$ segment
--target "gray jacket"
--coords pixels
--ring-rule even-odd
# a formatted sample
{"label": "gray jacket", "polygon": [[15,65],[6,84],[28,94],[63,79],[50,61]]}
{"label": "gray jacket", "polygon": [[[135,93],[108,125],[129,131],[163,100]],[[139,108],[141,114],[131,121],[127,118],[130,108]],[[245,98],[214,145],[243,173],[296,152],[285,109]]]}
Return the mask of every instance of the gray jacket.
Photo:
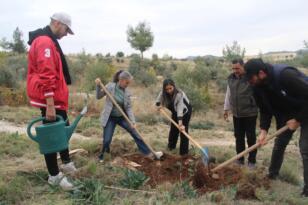
{"label": "gray jacket", "polygon": [[[189,105],[189,100],[185,93],[183,91],[179,91],[176,96],[173,105],[174,105],[174,109],[177,113],[177,118],[180,119],[189,111],[187,107],[184,102],[184,99]],[[156,104],[158,103],[162,104],[162,99],[163,97],[162,92],[161,90],[156,100]],[[162,105],[165,106],[167,105]]]}
{"label": "gray jacket", "polygon": [[[127,115],[130,120],[134,123],[135,123],[135,119],[134,115],[132,111],[132,105],[130,97],[131,96],[130,92],[126,89],[124,91],[124,110],[123,110]],[[105,127],[107,123],[114,105],[113,104],[111,100],[108,96],[106,96],[106,100],[103,111],[102,110],[101,117],[101,122],[103,127]],[[96,98],[99,99],[103,98],[106,94],[102,89],[100,85],[97,85],[96,88]],[[106,89],[110,92],[113,97],[114,95],[116,83],[112,82],[111,82],[106,85]]]}
{"label": "gray jacket", "polygon": [[255,100],[253,96],[253,92],[252,88],[247,81],[243,78],[242,77],[238,78],[233,74],[231,74],[228,78],[228,83],[227,92],[225,97],[225,101],[224,110],[229,110],[231,109],[234,116],[237,117],[249,117],[256,116],[258,112],[258,109]]}

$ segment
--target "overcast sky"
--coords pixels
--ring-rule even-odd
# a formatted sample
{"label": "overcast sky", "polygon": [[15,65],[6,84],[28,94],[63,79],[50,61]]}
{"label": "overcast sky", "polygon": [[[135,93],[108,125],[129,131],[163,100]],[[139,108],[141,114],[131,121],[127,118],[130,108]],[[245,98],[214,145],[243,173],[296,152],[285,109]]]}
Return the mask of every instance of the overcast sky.
{"label": "overcast sky", "polygon": [[223,47],[227,44],[231,45],[235,39],[245,48],[248,55],[263,53],[270,51],[295,50],[303,48],[303,40],[308,40],[308,0],[302,0],[188,0],[98,0],[10,0],[1,2],[0,13],[0,38],[5,37],[10,40],[14,29],[18,26],[23,31],[25,41],[28,41],[28,32],[48,24],[53,13],[59,11],[64,11],[72,16],[72,27],[75,35],[63,38],[60,42],[65,53],[78,53],[84,48],[86,52],[94,54],[99,52],[105,54],[109,52],[114,55],[117,51],[123,51],[126,55],[137,51],[131,49],[127,40],[126,31],[128,25],[136,26],[138,22],[145,21],[149,23],[154,34],[154,43],[152,48],[145,52],[145,56],[150,56],[156,52],[160,57],[165,54],[180,58],[190,56],[211,54],[221,56]]}

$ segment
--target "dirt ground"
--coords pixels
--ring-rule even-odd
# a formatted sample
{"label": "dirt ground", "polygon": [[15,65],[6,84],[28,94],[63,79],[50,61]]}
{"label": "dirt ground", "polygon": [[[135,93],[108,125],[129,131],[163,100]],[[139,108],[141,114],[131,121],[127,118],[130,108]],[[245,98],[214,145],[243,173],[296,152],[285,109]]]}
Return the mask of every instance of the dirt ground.
{"label": "dirt ground", "polygon": [[[136,163],[142,166],[136,167],[136,168],[150,178],[147,183],[151,186],[154,187],[165,182],[173,183],[184,180],[188,180],[190,184],[196,188],[199,194],[203,194],[207,192],[215,191],[227,186],[233,185],[237,185],[237,199],[255,199],[256,197],[255,192],[256,188],[263,187],[268,189],[270,186],[269,180],[257,173],[247,176],[243,172],[241,168],[237,166],[230,166],[222,169],[217,173],[219,177],[215,179],[208,174],[208,167],[205,167],[200,159],[189,155],[184,157],[167,154],[165,153],[162,159],[158,161],[147,158],[140,154],[136,154],[125,156],[125,159]],[[210,168],[216,167],[211,163]]]}

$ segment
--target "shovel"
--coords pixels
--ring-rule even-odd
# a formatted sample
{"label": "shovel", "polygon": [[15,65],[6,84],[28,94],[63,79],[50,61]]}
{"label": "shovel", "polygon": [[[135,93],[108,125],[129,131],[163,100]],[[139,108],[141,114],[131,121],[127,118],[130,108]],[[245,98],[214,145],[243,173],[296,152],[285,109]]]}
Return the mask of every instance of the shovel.
{"label": "shovel", "polygon": [[[111,100],[114,105],[115,105],[118,110],[129,124],[130,124],[131,127],[134,127],[133,124],[126,114],[118,104],[115,100],[113,96],[111,94],[101,82],[100,84],[102,88],[102,89]],[[154,155],[155,159],[159,159],[158,160],[163,156],[163,153],[161,152],[155,152],[152,147],[148,144],[147,144],[139,131],[135,128],[134,128],[137,133],[138,134],[140,138],[150,150],[153,155]]]}
{"label": "shovel", "polygon": [[[213,171],[211,172],[215,172],[225,167],[236,160],[244,156],[250,152],[260,147],[261,145],[258,141],[256,144],[248,148],[235,156],[219,165],[211,170]],[[285,126],[281,128],[271,135],[266,138],[266,142],[276,137],[287,130],[288,130],[288,126],[286,124]]]}
{"label": "shovel", "polygon": [[193,144],[199,148],[201,152],[201,156],[203,164],[206,166],[208,166],[209,162],[209,158],[208,149],[207,147],[203,147],[189,135],[186,131],[182,131],[180,128],[180,127],[166,112],[163,107],[161,109],[160,107],[160,112],[175,126],[179,129],[179,131],[183,133]]}

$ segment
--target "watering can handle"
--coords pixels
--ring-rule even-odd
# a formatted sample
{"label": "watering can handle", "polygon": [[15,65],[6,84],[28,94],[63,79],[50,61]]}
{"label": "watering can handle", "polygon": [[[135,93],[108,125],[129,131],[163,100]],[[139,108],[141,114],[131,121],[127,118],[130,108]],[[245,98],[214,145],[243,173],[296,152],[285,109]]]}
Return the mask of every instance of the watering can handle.
{"label": "watering can handle", "polygon": [[[29,124],[27,128],[27,133],[30,138],[35,141],[37,141],[36,136],[32,135],[31,130],[32,126],[36,123],[40,121],[42,121],[46,119],[45,117],[39,117],[34,119],[29,123]],[[63,121],[63,117],[59,115],[56,115],[56,119],[62,119]]]}
{"label": "watering can handle", "polygon": [[27,133],[30,138],[35,141],[37,141],[36,136],[32,135],[31,131],[31,127],[36,123],[45,119],[44,117],[40,117],[38,118],[37,118],[31,121],[27,128]]}

